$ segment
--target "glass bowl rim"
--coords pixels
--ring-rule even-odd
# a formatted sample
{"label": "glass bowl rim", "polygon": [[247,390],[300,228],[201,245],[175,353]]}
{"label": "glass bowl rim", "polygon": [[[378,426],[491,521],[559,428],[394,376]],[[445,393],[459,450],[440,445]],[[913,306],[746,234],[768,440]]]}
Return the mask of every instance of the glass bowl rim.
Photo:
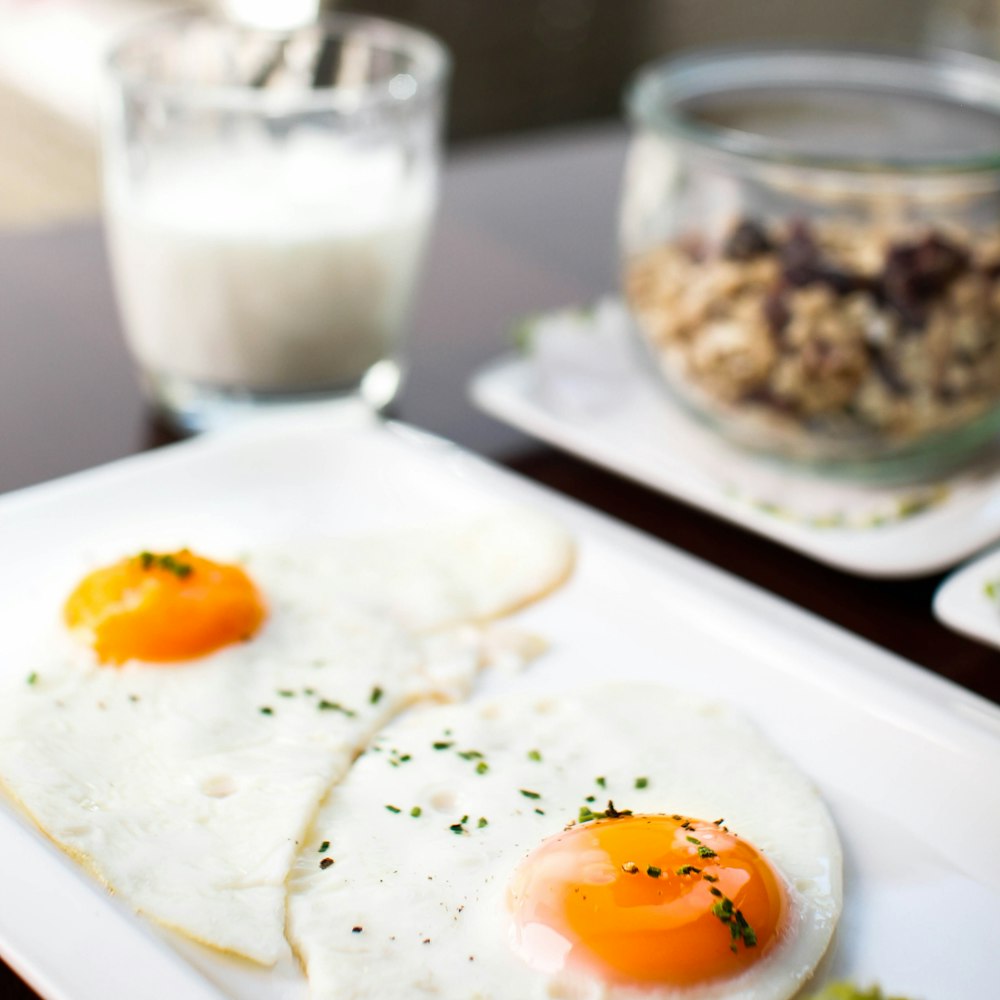
{"label": "glass bowl rim", "polygon": [[[1000,173],[1000,145],[995,152],[973,156],[897,157],[860,157],[785,149],[771,137],[737,129],[691,122],[680,113],[680,103],[693,97],[716,94],[747,85],[748,78],[763,85],[851,85],[842,74],[825,79],[819,70],[848,69],[864,76],[853,84],[889,92],[923,94],[973,105],[1000,116],[1000,64],[981,56],[938,48],[890,48],[812,45],[808,46],[725,46],[695,50],[653,61],[639,68],[625,87],[625,108],[631,126],[648,129],[714,153],[747,161],[865,175],[891,174],[916,176]],[[872,73],[890,71],[895,84]],[[915,77],[922,77],[922,88],[915,85]]]}
{"label": "glass bowl rim", "polygon": [[[107,79],[122,91],[215,110],[252,111],[270,115],[328,111],[355,112],[380,106],[401,106],[418,101],[440,90],[452,71],[452,58],[448,48],[436,35],[408,24],[366,14],[326,13],[309,23],[285,30],[243,26],[201,11],[182,9],[148,18],[118,37],[103,60]],[[186,27],[193,24],[239,35],[254,36],[278,42],[310,28],[320,28],[333,37],[361,36],[373,46],[406,54],[413,60],[407,71],[416,85],[410,93],[393,93],[391,78],[351,87],[320,87],[290,91],[231,84],[208,84],[191,81],[159,79],[127,65],[127,56],[135,48],[159,36],[176,37]]]}

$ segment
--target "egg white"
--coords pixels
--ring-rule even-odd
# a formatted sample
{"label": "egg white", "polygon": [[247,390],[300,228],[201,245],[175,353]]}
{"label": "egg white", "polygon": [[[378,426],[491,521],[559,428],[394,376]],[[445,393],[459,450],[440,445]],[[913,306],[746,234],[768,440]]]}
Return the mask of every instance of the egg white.
{"label": "egg white", "polygon": [[413,632],[434,631],[450,625],[485,621],[514,612],[523,605],[543,597],[563,583],[572,571],[575,553],[572,536],[550,518],[521,508],[506,507],[453,523],[421,526],[366,537],[296,540],[271,550],[265,557],[267,567],[279,572],[283,566],[309,565],[316,574],[317,585],[328,595],[345,597],[373,611],[383,613]]}
{"label": "egg white", "polygon": [[[25,665],[23,678],[0,695],[0,783],[50,837],[138,910],[202,942],[270,965],[284,952],[285,877],[320,799],[380,727],[414,700],[465,696],[482,662],[483,634],[459,623],[494,616],[544,593],[568,574],[573,548],[564,532],[545,519],[506,510],[467,523],[368,539],[313,540],[250,552],[245,565],[269,604],[269,618],[254,640],[184,664],[154,665],[133,662],[119,668],[98,665],[91,651],[58,629],[44,658]],[[503,554],[527,551],[534,554],[520,565]]]}
{"label": "egg white", "polygon": [[[306,965],[313,1000],[392,1000],[420,996],[478,1000],[615,1000],[622,997],[785,1000],[809,977],[830,941],[841,906],[841,850],[830,816],[809,781],[759,735],[750,723],[722,705],[650,684],[603,686],[556,699],[522,696],[417,710],[388,727],[325,801],[292,871],[289,884],[289,939]],[[690,989],[630,989],[562,972],[546,976],[531,969],[512,952],[505,896],[510,874],[537,845],[575,820],[588,794],[635,812],[678,813],[710,820],[724,816],[727,826],[763,851],[781,873],[791,900],[790,922],[780,942],[763,960],[737,978]],[[649,779],[645,788],[635,788],[639,776]]]}

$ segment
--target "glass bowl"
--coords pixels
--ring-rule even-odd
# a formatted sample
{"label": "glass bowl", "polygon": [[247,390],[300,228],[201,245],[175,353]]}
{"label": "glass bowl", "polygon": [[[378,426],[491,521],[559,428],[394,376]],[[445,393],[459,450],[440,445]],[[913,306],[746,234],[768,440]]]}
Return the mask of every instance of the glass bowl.
{"label": "glass bowl", "polygon": [[639,72],[626,97],[633,133],[625,174],[620,228],[625,296],[653,366],[676,399],[739,445],[827,471],[882,479],[925,478],[962,462],[1000,431],[1000,65],[971,56],[787,49],[708,52],[655,64]]}

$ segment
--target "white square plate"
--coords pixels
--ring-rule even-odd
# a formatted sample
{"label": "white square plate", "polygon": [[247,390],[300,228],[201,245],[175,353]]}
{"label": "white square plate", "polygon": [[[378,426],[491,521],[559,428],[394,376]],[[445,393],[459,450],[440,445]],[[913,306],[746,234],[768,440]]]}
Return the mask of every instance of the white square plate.
{"label": "white square plate", "polygon": [[[502,500],[546,510],[569,527],[579,542],[579,567],[567,587],[517,617],[520,623],[550,640],[551,652],[506,686],[556,690],[606,678],[655,679],[678,688],[712,692],[740,706],[814,780],[831,808],[845,847],[845,905],[842,924],[817,982],[846,976],[924,1000],[992,995],[995,990],[994,927],[1000,900],[1000,785],[988,778],[1000,770],[1000,709],[720,572],[444,443],[403,427],[338,427],[320,410],[205,438],[0,498],[0,545],[6,570],[0,577],[0,629],[5,645],[0,674],[22,677],[30,636],[55,625],[59,601],[90,555],[126,552],[182,536],[193,544],[251,544],[311,533],[357,533],[482,508]],[[293,964],[260,970],[158,931],[120,906],[6,804],[0,804],[0,953],[50,1000],[103,1000],[136,996],[146,1000],[303,1000],[306,986]]]}
{"label": "white square plate", "polygon": [[481,410],[545,442],[762,535],[827,564],[861,575],[876,577],[912,577],[936,572],[955,564],[1000,537],[1000,505],[997,488],[1000,454],[995,449],[976,464],[949,478],[916,486],[877,486],[812,474],[767,461],[732,446],[678,409],[645,370],[624,306],[608,299],[589,312],[567,311],[535,317],[521,328],[528,351],[499,358],[477,374],[470,385],[473,400]]}

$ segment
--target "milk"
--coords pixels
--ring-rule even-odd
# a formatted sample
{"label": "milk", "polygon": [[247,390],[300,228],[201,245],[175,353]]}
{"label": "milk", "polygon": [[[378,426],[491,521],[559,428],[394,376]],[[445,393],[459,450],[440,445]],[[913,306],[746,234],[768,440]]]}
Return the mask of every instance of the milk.
{"label": "milk", "polygon": [[239,142],[224,151],[186,148],[174,154],[159,153],[138,183],[109,177],[106,197],[109,243],[126,333],[140,365],[150,373],[218,388],[280,393],[355,386],[372,365],[396,352],[411,298],[435,197],[433,171],[409,169],[400,148],[361,149],[343,139],[317,133],[292,136],[277,146],[264,139]]}

